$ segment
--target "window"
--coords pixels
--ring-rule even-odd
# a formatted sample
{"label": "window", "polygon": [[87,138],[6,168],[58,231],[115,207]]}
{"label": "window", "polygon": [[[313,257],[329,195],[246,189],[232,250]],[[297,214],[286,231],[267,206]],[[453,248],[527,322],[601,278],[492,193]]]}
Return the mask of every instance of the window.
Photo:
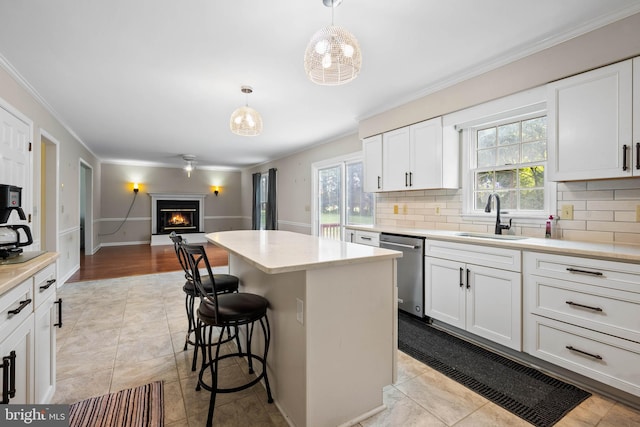
{"label": "window", "polygon": [[546,116],[535,116],[517,120],[507,120],[495,124],[471,128],[473,147],[473,161],[471,175],[473,190],[473,198],[472,211],[476,212],[483,211],[490,194],[495,192],[500,196],[502,209],[520,213],[546,213],[545,194],[545,170],[547,155],[547,123]]}
{"label": "window", "polygon": [[260,212],[260,225],[259,230],[266,230],[266,212],[267,202],[268,186],[269,182],[268,177],[268,173],[261,173],[260,180],[259,200]]}
{"label": "window", "polygon": [[344,225],[372,225],[374,221],[374,194],[364,192],[363,186],[364,180],[362,159],[351,157],[343,159],[337,159],[313,165],[314,181],[314,225],[314,235],[330,238],[338,240],[342,239]]}

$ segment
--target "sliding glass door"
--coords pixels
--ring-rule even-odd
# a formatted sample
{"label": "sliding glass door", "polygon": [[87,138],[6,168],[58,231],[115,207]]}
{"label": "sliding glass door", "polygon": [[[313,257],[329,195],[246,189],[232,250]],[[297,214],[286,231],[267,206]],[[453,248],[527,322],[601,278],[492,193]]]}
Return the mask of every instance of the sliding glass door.
{"label": "sliding glass door", "polygon": [[314,234],[319,236],[338,240],[342,239],[345,225],[365,225],[374,223],[374,195],[363,191],[363,164],[361,158],[349,158],[351,159],[338,160],[314,166],[314,198],[316,202],[314,210]]}

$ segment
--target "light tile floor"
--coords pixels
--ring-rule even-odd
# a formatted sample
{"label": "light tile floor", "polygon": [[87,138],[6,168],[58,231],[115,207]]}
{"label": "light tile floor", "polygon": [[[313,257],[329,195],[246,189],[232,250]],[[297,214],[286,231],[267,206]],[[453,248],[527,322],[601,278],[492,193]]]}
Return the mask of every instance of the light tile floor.
{"label": "light tile floor", "polygon": [[[165,418],[167,427],[199,427],[205,424],[209,394],[204,390],[195,392],[196,376],[190,369],[192,350],[183,351],[184,339],[187,326],[184,308],[184,295],[181,288],[182,272],[66,284],[58,292],[63,301],[64,327],[58,330],[57,350],[57,390],[52,403],[68,403],[158,380],[165,380]],[[384,390],[384,401],[388,409],[360,423],[360,427],[383,426],[524,426],[529,424],[423,364],[399,352],[398,382]],[[239,393],[219,395],[214,420],[215,426],[288,426],[276,406],[267,404],[264,389],[258,385]],[[640,426],[640,412],[600,396],[593,396],[572,411],[556,425],[560,427],[577,426]],[[227,382],[244,378],[243,361],[231,357],[220,372]]]}

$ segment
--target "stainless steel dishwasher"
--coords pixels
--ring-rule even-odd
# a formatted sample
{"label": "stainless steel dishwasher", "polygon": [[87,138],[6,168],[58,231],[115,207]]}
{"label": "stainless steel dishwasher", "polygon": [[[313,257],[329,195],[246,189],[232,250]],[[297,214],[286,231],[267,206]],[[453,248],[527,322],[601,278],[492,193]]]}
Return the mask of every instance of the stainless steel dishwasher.
{"label": "stainless steel dishwasher", "polygon": [[398,308],[404,311],[419,317],[424,317],[424,238],[383,233],[380,236],[380,247],[400,251],[404,254],[397,260]]}

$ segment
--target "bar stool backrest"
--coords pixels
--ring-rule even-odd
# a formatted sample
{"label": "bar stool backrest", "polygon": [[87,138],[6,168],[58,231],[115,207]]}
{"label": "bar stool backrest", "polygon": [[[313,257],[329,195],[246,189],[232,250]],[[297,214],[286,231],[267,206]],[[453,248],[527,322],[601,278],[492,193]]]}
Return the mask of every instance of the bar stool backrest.
{"label": "bar stool backrest", "polygon": [[[211,304],[215,311],[216,323],[218,316],[218,302],[217,291],[213,274],[204,246],[181,243],[179,247],[188,263],[191,276],[200,296],[201,301],[206,300]],[[207,274],[211,279],[213,287],[213,290],[208,292],[203,285],[200,272],[200,268],[206,268]]]}
{"label": "bar stool backrest", "polygon": [[185,274],[185,279],[188,281],[193,282],[193,277],[192,277],[186,254],[182,251],[180,247],[183,243],[188,243],[182,237],[174,232],[172,232],[169,236],[173,243],[175,252],[181,266]]}

